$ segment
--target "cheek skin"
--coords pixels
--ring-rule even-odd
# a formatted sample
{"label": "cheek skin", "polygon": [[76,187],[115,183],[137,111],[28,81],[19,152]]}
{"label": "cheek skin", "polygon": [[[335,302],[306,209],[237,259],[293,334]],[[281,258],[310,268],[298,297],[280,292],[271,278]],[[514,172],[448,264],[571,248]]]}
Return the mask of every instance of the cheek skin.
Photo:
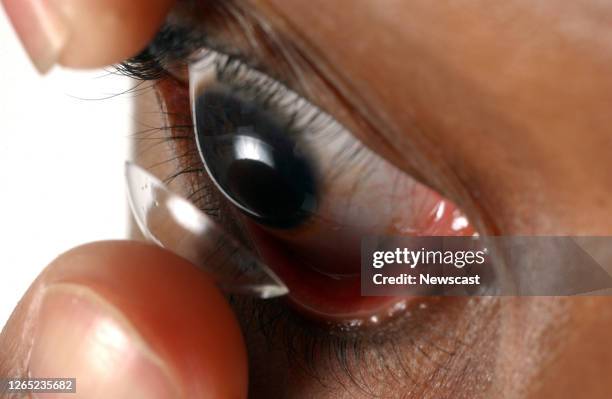
{"label": "cheek skin", "polygon": [[533,385],[529,398],[609,398],[612,391],[612,385],[610,381],[610,363],[611,359],[610,328],[612,324],[612,298],[606,297],[560,298],[567,312],[566,317],[568,327],[552,334],[550,339],[542,342],[545,346],[543,350],[553,354],[546,368],[542,370],[538,376],[539,382]]}

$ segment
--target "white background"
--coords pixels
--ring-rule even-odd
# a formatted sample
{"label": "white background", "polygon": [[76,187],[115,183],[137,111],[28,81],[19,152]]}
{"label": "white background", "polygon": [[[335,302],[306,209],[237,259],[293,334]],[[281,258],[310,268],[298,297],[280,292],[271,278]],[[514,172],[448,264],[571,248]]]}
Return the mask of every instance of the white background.
{"label": "white background", "polygon": [[129,89],[131,82],[127,78],[109,75],[106,71],[80,72],[54,69],[46,78],[38,76],[21,47],[3,11],[0,6],[0,280],[0,330],[19,299],[39,272],[57,255],[74,246],[94,240],[125,237],[127,210],[124,190],[123,167],[128,151],[132,113],[129,94],[101,100],[84,100],[105,98]]}

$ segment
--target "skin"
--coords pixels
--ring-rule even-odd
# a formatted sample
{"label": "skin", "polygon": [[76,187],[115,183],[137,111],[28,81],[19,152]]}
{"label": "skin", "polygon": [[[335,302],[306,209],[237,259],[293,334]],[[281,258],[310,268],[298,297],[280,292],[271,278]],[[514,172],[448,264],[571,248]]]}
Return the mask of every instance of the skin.
{"label": "skin", "polygon": [[[436,2],[388,0],[384,3],[365,0],[334,2],[319,0],[252,0],[248,4],[319,68],[317,72],[329,85],[320,96],[339,106],[325,109],[351,128],[359,118],[367,121],[374,129],[351,129],[366,145],[459,204],[482,231],[500,234],[612,234],[611,210],[609,109],[612,105],[612,42],[608,28],[612,22],[612,6],[603,1],[555,2],[517,0],[496,4],[473,1]],[[406,388],[402,397],[608,398],[612,389],[609,382],[612,360],[612,346],[608,332],[612,326],[612,303],[608,297],[576,298],[506,298],[456,310],[441,308],[442,321],[434,326],[464,332],[483,332],[478,344],[458,353],[448,365],[451,371],[432,377],[421,391]],[[251,394],[256,397],[368,397],[362,392],[347,388],[347,377],[341,375],[324,385],[282,356],[283,344],[270,351],[256,349],[264,338],[250,330],[245,332],[253,364],[258,365],[251,377]],[[31,311],[26,300],[3,333],[0,349],[14,341],[25,314]],[[381,373],[370,385],[384,396],[400,396],[396,380]],[[333,365],[318,362],[314,365],[322,374],[339,374]],[[470,325],[461,322],[468,314],[488,317],[474,317]],[[143,42],[134,40],[134,52]],[[401,350],[412,353],[408,343]],[[11,356],[17,365],[20,354]],[[359,361],[354,367],[367,370]]]}
{"label": "skin", "polygon": [[[210,279],[187,262],[173,254],[148,244],[124,241],[110,241],[88,244],[68,251],[49,265],[31,286],[17,307],[0,335],[0,376],[27,376],[30,369],[37,376],[57,375],[61,373],[46,365],[40,366],[38,350],[32,356],[32,346],[54,332],[54,328],[46,329],[44,324],[68,314],[70,300],[83,297],[82,292],[96,304],[103,304],[95,313],[94,318],[126,319],[139,337],[131,339],[130,345],[142,345],[141,341],[158,357],[181,397],[199,397],[211,394],[217,397],[237,398],[246,397],[247,376],[244,343],[233,313]],[[43,348],[42,353],[46,352],[57,359],[58,364],[68,363],[75,352],[68,350],[57,353],[51,348]],[[61,290],[66,299],[52,304],[46,300],[51,292]],[[78,317],[68,322],[77,330],[86,321]],[[83,382],[79,397],[94,397]],[[64,343],[69,349],[79,343],[72,341]],[[141,375],[145,384],[155,384],[155,378],[149,381]],[[125,373],[126,383],[136,376]],[[113,397],[111,387],[107,387],[109,395]],[[65,336],[70,337],[68,331],[62,331]]]}
{"label": "skin", "polygon": [[[600,2],[590,1],[557,3],[522,1],[493,5],[470,1],[443,3],[388,1],[383,8],[371,1],[360,0],[345,8],[328,2],[272,1],[257,2],[271,17],[282,20],[289,34],[296,37],[312,58],[322,63],[322,68],[350,101],[379,124],[378,133],[395,147],[394,161],[407,170],[418,169],[405,154],[412,149],[430,154],[435,145],[435,155],[445,164],[429,172],[419,172],[426,181],[436,183],[441,191],[463,205],[473,201],[443,184],[461,183],[465,192],[478,197],[479,207],[494,224],[490,228],[505,234],[554,233],[610,234],[607,218],[611,210],[608,154],[612,144],[607,121],[607,111],[612,103],[612,49],[608,27],[612,21],[612,6]],[[364,141],[380,152],[386,150],[365,136]],[[452,171],[453,176],[435,176]]]}
{"label": "skin", "polygon": [[143,48],[156,31],[175,1],[171,0],[135,1],[108,0],[104,1],[96,0],[48,0],[44,1],[32,0],[1,0],[5,10],[34,64],[41,73],[45,73],[55,64],[76,68],[99,67],[118,62],[136,53]]}
{"label": "skin", "polygon": [[[335,2],[316,1],[312,2],[270,0],[256,2],[263,12],[278,23],[325,72],[348,101],[378,124],[378,134],[395,147],[390,149],[368,136],[361,139],[409,172],[418,169],[423,180],[432,184],[471,212],[469,216],[490,231],[505,234],[608,234],[612,231],[609,170],[612,139],[606,119],[612,102],[612,49],[608,27],[612,21],[612,6],[599,1],[551,2],[514,1],[496,4],[469,1],[451,2],[392,1],[381,3],[357,0],[343,8]],[[556,298],[504,300],[500,311],[517,315],[509,324],[508,338],[502,338],[497,356],[506,363],[497,370],[501,390],[509,397],[606,397],[612,389],[606,377],[612,358],[612,346],[607,331],[610,327],[610,299],[604,298]],[[558,344],[554,330],[567,332],[564,348],[550,359],[533,357],[534,352],[551,350]],[[406,155],[415,151],[436,157],[426,173]],[[532,329],[536,323],[541,332],[520,337],[527,325]],[[510,374],[522,369],[523,379],[513,380]],[[556,315],[560,309],[568,318]]]}

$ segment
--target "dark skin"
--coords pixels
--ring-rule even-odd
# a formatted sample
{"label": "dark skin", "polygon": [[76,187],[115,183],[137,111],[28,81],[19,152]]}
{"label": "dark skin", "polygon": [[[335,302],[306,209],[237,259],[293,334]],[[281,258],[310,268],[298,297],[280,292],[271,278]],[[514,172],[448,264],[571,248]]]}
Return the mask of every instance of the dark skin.
{"label": "dark skin", "polygon": [[[612,104],[612,48],[609,30],[612,20],[612,6],[595,0],[554,3],[517,0],[497,4],[469,1],[447,2],[350,0],[340,2],[285,0],[252,0],[246,4],[264,18],[281,37],[317,67],[311,79],[325,83],[316,85],[318,104],[346,125],[365,145],[460,205],[481,232],[508,235],[606,235],[612,233],[612,210],[609,155],[612,148],[608,114]],[[352,359],[349,370],[365,373],[364,382],[383,397],[431,397],[608,398],[610,394],[612,303],[608,297],[576,298],[514,298],[444,301],[432,305],[417,327],[401,334],[398,345],[411,371],[399,384],[392,374],[376,369],[374,361]],[[266,338],[248,328],[244,330],[252,364],[250,389],[253,396],[310,397],[368,397],[367,393],[355,387],[346,373],[338,371],[338,364],[319,356],[312,365],[317,374],[327,376],[322,383],[285,355],[288,348],[279,343],[271,352],[262,348]],[[438,351],[427,352],[442,368],[431,367],[430,359],[419,355],[419,344],[426,340],[453,350],[451,358]],[[161,152],[150,151],[145,157],[160,159]],[[247,303],[238,309],[239,316],[250,311]],[[391,361],[391,348],[384,347],[387,364]],[[375,352],[370,345],[366,357],[374,358]],[[134,40],[134,49],[141,48],[143,41]],[[467,338],[468,345],[458,345],[459,338]],[[118,61],[110,56],[101,63]]]}

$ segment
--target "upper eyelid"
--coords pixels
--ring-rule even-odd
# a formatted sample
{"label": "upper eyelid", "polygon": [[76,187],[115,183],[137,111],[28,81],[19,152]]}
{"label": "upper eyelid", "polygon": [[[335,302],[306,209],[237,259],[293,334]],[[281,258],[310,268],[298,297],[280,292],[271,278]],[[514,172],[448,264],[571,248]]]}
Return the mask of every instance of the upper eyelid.
{"label": "upper eyelid", "polygon": [[[141,64],[127,63],[126,69],[142,73],[147,72],[146,67],[153,68],[153,74],[161,77],[176,76],[167,72],[176,64],[183,67],[182,76],[186,76],[188,57],[204,47],[211,48],[241,61],[253,69],[261,72],[282,84],[337,120],[363,143],[375,143],[376,147],[370,147],[374,152],[387,154],[387,159],[400,159],[401,155],[387,137],[379,132],[384,127],[384,123],[376,123],[379,119],[373,119],[371,112],[365,112],[351,99],[346,97],[326,71],[320,68],[290,40],[267,24],[251,12],[245,11],[245,19],[254,26],[265,26],[258,34],[248,32],[256,29],[244,29],[244,23],[229,22],[224,21],[221,28],[199,22],[189,24],[175,18],[172,23],[167,23],[158,36],[147,48],[140,58]],[[429,181],[419,169],[411,168],[409,174],[421,177],[422,181]],[[252,40],[241,41],[235,37],[243,35]],[[185,84],[188,79],[179,79]],[[369,141],[368,136],[377,138]]]}
{"label": "upper eyelid", "polygon": [[[278,54],[268,57],[255,49],[249,44],[247,51],[240,51],[238,46],[229,45],[230,40],[226,39],[219,34],[211,35],[188,25],[171,24],[167,23],[146,49],[139,55],[122,66],[123,72],[139,79],[151,80],[178,75],[169,72],[173,66],[182,66],[182,79],[176,80],[187,84],[187,64],[190,56],[207,47],[234,58],[255,70],[259,71],[282,84],[334,118],[366,145],[368,136],[375,137],[376,147],[369,147],[380,155],[382,151],[387,154],[387,159],[400,159],[402,155],[386,136],[378,132],[384,124],[377,124],[368,112],[364,113],[336,87],[332,80],[288,41],[283,40],[282,36],[272,33],[270,38],[263,34],[262,38],[270,39],[270,43],[258,47],[270,50],[276,48],[280,50]],[[431,181],[419,168],[409,168],[408,173],[413,176],[418,176],[427,183]],[[280,62],[285,62],[287,69],[280,66]]]}
{"label": "upper eyelid", "polygon": [[[203,31],[174,23],[165,25],[157,36],[139,57],[143,62],[136,64],[128,62],[126,67],[142,74],[147,72],[146,68],[157,68],[159,77],[167,76],[173,65],[182,64],[184,78],[179,80],[183,83],[188,83],[187,67],[191,56],[206,48],[226,55],[230,59],[236,60],[248,67],[265,75],[281,84],[340,123],[353,134],[357,130],[375,131],[376,127],[363,118],[321,73],[299,52],[293,52],[291,43],[280,43],[282,38],[274,34],[267,38],[276,42],[276,47],[281,49],[280,53],[272,57],[266,57],[251,46],[246,50],[239,50],[238,46],[230,45],[230,40],[219,35],[205,34]],[[282,73],[283,67],[278,66],[282,61],[290,68],[290,73]],[[277,58],[274,62],[268,58]],[[292,59],[294,54],[298,60]]]}
{"label": "upper eyelid", "polygon": [[[333,114],[327,105],[318,101],[328,82],[305,56],[282,32],[274,28],[265,17],[247,3],[228,0],[221,2],[202,3],[194,1],[179,2],[160,31],[143,52],[122,65],[123,72],[138,78],[150,80],[171,76],[184,83],[188,81],[187,67],[192,60],[192,56],[202,49],[207,48],[226,55],[275,80],[316,106]],[[332,87],[327,94],[335,93]]]}
{"label": "upper eyelid", "polygon": [[[312,122],[321,119],[319,115],[325,115],[335,121],[332,113],[327,112],[309,96],[312,92],[305,87],[308,83],[301,82],[296,79],[289,78],[278,72],[273,63],[257,54],[255,49],[239,50],[237,46],[228,45],[224,38],[205,34],[196,30],[175,24],[166,24],[149,45],[137,58],[138,63],[130,60],[123,66],[128,72],[137,77],[148,76],[157,79],[169,74],[183,83],[188,85],[190,80],[188,68],[199,63],[211,53],[215,53],[222,56],[227,64],[239,65],[243,69],[248,69],[260,76],[267,82],[279,87],[299,100],[287,108],[304,108],[298,105],[304,103],[310,104],[311,108],[317,110],[316,115],[311,115],[300,120],[307,119]],[[261,89],[262,85],[253,85]],[[302,114],[294,110],[295,115]],[[177,66],[181,68],[177,74]]]}

